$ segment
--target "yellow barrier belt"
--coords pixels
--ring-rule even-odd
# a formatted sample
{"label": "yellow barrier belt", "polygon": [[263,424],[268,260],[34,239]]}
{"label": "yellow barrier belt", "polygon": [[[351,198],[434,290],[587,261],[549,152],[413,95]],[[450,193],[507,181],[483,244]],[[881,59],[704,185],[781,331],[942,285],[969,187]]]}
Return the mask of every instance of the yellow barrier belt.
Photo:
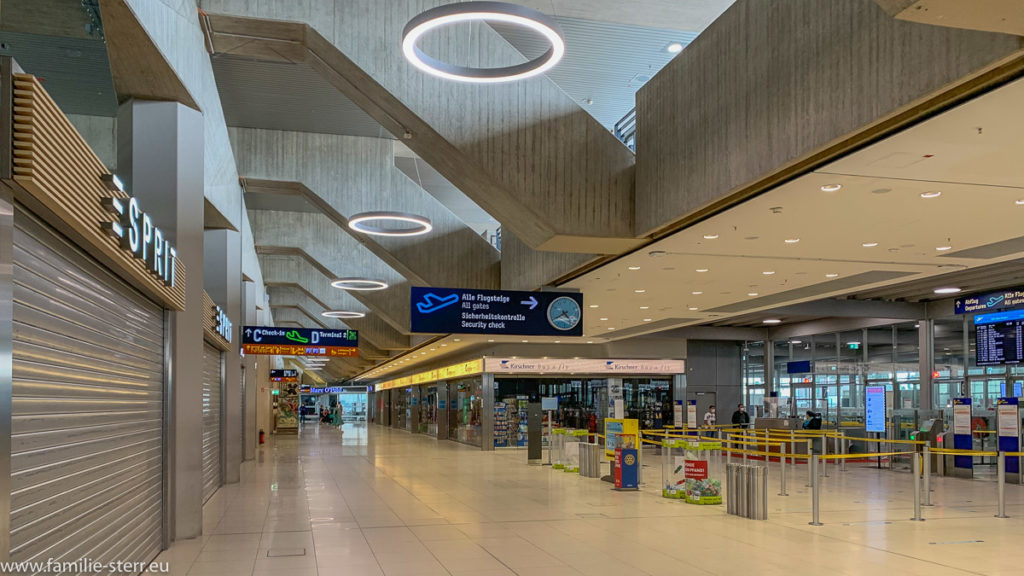
{"label": "yellow barrier belt", "polygon": [[980,456],[998,456],[998,452],[992,451],[977,451],[962,449],[956,449],[937,448],[929,450],[929,454],[963,455]]}
{"label": "yellow barrier belt", "polygon": [[917,452],[884,452],[882,453],[868,453],[846,454],[837,454],[819,455],[821,460],[833,460],[856,459],[868,459],[885,456],[908,455],[921,454]]}

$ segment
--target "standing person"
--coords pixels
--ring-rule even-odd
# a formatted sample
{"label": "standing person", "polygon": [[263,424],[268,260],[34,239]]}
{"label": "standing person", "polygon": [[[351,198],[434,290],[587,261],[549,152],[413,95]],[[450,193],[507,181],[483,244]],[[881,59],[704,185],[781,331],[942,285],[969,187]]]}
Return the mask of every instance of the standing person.
{"label": "standing person", "polygon": [[707,410],[703,418],[704,426],[709,428],[715,426],[717,422],[716,406],[710,405]]}
{"label": "standing person", "polygon": [[750,423],[750,419],[749,414],[745,411],[745,407],[742,403],[738,405],[737,410],[733,414],[730,422],[734,425],[745,426]]}

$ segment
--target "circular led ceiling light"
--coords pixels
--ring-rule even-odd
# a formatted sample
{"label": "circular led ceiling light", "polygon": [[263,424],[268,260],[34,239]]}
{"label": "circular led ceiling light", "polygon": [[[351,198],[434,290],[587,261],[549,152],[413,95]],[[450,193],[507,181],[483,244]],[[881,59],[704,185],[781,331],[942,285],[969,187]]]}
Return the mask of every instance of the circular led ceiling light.
{"label": "circular led ceiling light", "polygon": [[320,313],[324,317],[342,319],[352,319],[365,317],[365,313],[355,311],[335,310],[333,311],[327,311]]}
{"label": "circular led ceiling light", "polygon": [[361,291],[372,291],[385,289],[389,286],[385,281],[363,278],[340,278],[330,283],[333,287],[344,290]]}
{"label": "circular led ceiling light", "polygon": [[[404,56],[413,66],[432,75],[451,80],[479,83],[493,83],[520,80],[541,74],[551,69],[561,60],[565,52],[565,42],[558,24],[551,18],[540,12],[523,6],[502,2],[474,1],[442,5],[423,12],[409,21],[403,32],[402,48]],[[459,66],[441,61],[427,55],[418,45],[427,32],[453,24],[477,21],[508,24],[528,29],[543,36],[550,45],[549,49],[535,59],[518,65],[494,68],[479,68]]]}
{"label": "circular led ceiling light", "polygon": [[[432,225],[429,219],[417,215],[399,212],[366,212],[354,215],[349,220],[348,224],[351,229],[367,234],[382,236],[412,236],[426,234],[432,230]],[[406,224],[412,224],[413,226],[401,226],[389,227],[371,224],[378,221],[395,222]]]}

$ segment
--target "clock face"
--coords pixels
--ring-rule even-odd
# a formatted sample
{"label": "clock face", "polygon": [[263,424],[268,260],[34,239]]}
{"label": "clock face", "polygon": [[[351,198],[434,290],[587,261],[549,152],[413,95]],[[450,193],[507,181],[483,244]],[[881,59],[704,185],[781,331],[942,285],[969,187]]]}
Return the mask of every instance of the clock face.
{"label": "clock face", "polygon": [[581,312],[579,304],[571,297],[562,296],[552,301],[547,310],[547,315],[549,323],[555,328],[559,330],[566,331],[571,330],[577,326],[581,319]]}

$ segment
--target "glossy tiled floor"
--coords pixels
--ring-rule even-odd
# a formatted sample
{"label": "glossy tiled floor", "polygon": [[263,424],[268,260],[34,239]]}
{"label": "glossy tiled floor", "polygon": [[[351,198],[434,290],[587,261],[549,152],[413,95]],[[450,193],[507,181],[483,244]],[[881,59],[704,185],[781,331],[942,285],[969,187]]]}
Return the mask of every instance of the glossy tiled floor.
{"label": "glossy tiled floor", "polygon": [[1024,488],[1007,486],[1008,519],[994,519],[996,486],[993,482],[935,479],[932,508],[925,508],[926,522],[911,522],[913,493],[909,474],[850,464],[847,472],[832,471],[822,482],[821,528],[809,526],[811,504],[804,465],[789,477],[790,497],[778,497],[778,464],[771,466],[769,520],[760,522],[726,515],[723,506],[699,507],[659,497],[660,467],[644,468],[649,483],[643,492],[617,493],[606,483],[542,467],[526,466],[524,451],[491,452],[376,427],[346,427],[345,432],[310,424],[300,437],[276,437],[243,470],[242,483],[222,487],[205,508],[204,537],[176,543],[161,556],[179,576],[445,575],[641,575],[718,574],[725,575],[880,574],[1024,574]]}

